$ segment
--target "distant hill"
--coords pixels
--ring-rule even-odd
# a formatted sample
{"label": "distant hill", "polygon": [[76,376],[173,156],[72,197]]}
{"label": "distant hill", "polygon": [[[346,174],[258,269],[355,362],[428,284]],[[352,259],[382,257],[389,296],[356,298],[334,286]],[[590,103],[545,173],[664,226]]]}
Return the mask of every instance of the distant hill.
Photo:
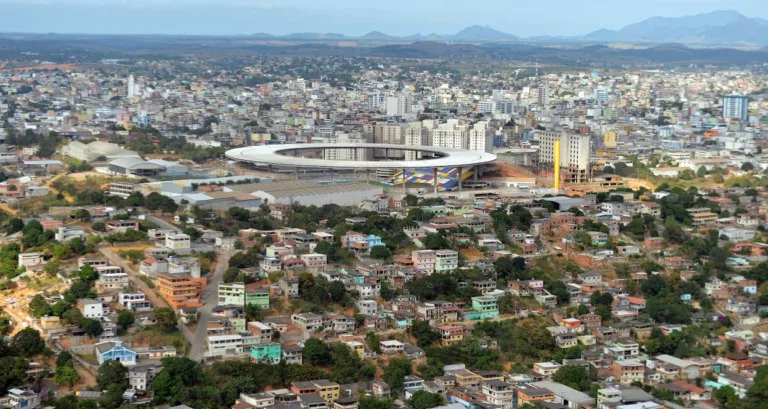
{"label": "distant hill", "polygon": [[439,42],[425,41],[422,41],[409,44],[400,44],[383,46],[374,48],[369,51],[369,55],[380,57],[405,58],[436,58],[454,56],[464,56],[483,53],[488,51],[478,46],[467,44],[447,44]]}
{"label": "distant hill", "polygon": [[692,44],[732,45],[737,44],[768,44],[768,20],[747,17],[733,10],[721,10],[708,13],[673,18],[661,17],[654,17],[626,26],[619,30],[598,30],[580,37],[580,39],[588,41],[613,42],[638,42],[661,43],[675,42],[679,43]]}
{"label": "distant hill", "polygon": [[456,34],[450,37],[451,40],[457,41],[501,41],[520,40],[517,36],[499,31],[487,26],[474,25],[466,28],[460,31]]}

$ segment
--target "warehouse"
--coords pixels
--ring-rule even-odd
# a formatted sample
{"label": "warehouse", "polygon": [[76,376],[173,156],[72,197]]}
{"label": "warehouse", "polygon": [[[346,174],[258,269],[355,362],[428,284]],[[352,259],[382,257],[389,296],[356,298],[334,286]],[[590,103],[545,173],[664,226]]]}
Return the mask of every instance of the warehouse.
{"label": "warehouse", "polygon": [[[342,206],[356,206],[364,199],[383,193],[383,188],[361,183],[344,183],[328,185],[323,185],[314,181],[286,181],[267,184],[250,185],[253,190],[250,194],[260,198],[270,204],[290,204],[297,202],[301,204],[321,206],[327,204],[336,204]],[[240,186],[231,186],[232,189],[236,189]]]}
{"label": "warehouse", "polygon": [[140,158],[123,158],[119,159],[116,159],[109,162],[109,171],[115,174],[141,176],[155,176],[161,173],[165,169],[160,165],[145,161]]}
{"label": "warehouse", "polygon": [[88,162],[93,162],[104,156],[108,160],[123,158],[139,158],[136,152],[124,149],[118,145],[106,142],[95,141],[88,144],[84,144],[78,141],[73,141],[63,147],[62,152],[64,155]]}

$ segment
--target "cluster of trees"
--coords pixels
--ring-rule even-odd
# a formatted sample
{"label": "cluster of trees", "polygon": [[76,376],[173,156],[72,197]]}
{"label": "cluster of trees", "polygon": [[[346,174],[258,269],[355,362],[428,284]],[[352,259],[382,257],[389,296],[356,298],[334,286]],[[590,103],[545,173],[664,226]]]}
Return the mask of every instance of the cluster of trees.
{"label": "cluster of trees", "polygon": [[356,292],[351,291],[347,291],[343,283],[339,281],[335,281],[329,282],[322,277],[313,275],[307,272],[303,272],[298,276],[299,286],[299,293],[300,299],[307,303],[311,311],[319,313],[326,311],[329,303],[336,303],[343,307],[353,306]]}
{"label": "cluster of trees", "polygon": [[479,337],[486,337],[497,341],[499,348],[508,360],[532,358],[542,360],[551,358],[553,351],[556,347],[555,343],[550,333],[546,328],[549,325],[545,319],[536,317],[501,321],[488,321],[478,322],[473,329],[473,334]]}
{"label": "cluster of trees", "polygon": [[372,365],[366,365],[355,352],[344,343],[338,342],[327,344],[322,341],[315,338],[311,338],[305,342],[302,352],[302,357],[305,362],[315,366],[326,367],[332,370],[327,377],[332,381],[339,383],[347,383],[358,382],[362,380],[371,380],[375,374],[376,367]]}
{"label": "cluster of trees", "polygon": [[644,313],[657,322],[662,322],[676,324],[682,324],[689,323],[694,310],[691,306],[682,302],[680,295],[687,293],[683,291],[689,287],[677,286],[675,287],[671,286],[667,279],[658,275],[651,275],[648,279],[643,281],[641,285],[642,292],[646,297],[646,306]]}
{"label": "cluster of trees", "polygon": [[472,297],[480,295],[479,292],[470,286],[461,287],[459,284],[459,279],[456,275],[436,273],[431,275],[422,277],[408,282],[406,288],[410,294],[415,296],[422,300],[434,300],[438,299],[450,301],[469,301]]}
{"label": "cluster of trees", "polygon": [[499,240],[503,242],[507,242],[507,231],[514,229],[517,230],[528,231],[532,222],[533,217],[528,210],[519,205],[511,205],[507,206],[503,206],[500,208],[491,212],[491,216],[493,220],[494,229]]}
{"label": "cluster of trees", "polygon": [[458,364],[462,363],[472,370],[502,370],[502,358],[499,350],[488,348],[483,348],[479,339],[475,337],[469,337],[464,339],[461,343],[443,347],[435,346],[426,348],[427,363],[419,366],[417,369],[422,376],[426,378],[433,378],[442,374],[442,369],[444,365]]}
{"label": "cluster of trees", "polygon": [[23,133],[19,132],[14,128],[8,126],[5,130],[6,134],[5,143],[11,145],[26,147],[35,145],[39,145],[39,155],[42,157],[52,157],[61,139],[59,137],[57,132],[53,131],[49,132],[47,135],[43,133],[37,133],[30,129],[27,130]]}
{"label": "cluster of trees", "polygon": [[[298,365],[281,363],[274,365],[263,363],[255,363],[239,360],[228,360],[215,362],[210,366],[204,367],[199,363],[186,358],[166,358],[162,360],[162,369],[152,382],[153,406],[168,404],[173,406],[183,404],[191,407],[228,408],[232,406],[240,393],[254,393],[263,391],[267,388],[281,388],[289,386],[291,382],[321,379],[330,379],[340,383],[348,383],[372,379],[374,367],[360,369],[357,362],[360,359],[343,344],[329,346],[331,358],[330,366],[333,370],[331,374],[311,364]],[[387,400],[372,399],[365,402],[365,409],[392,409]],[[309,346],[310,350],[314,348],[308,341]],[[121,389],[124,384],[117,383]]]}
{"label": "cluster of trees", "polygon": [[99,320],[84,317],[81,312],[75,305],[79,299],[88,299],[97,298],[97,295],[93,287],[93,283],[98,279],[98,274],[91,266],[85,265],[78,270],[78,280],[70,286],[69,290],[64,295],[64,299],[56,302],[55,304],[51,305],[40,295],[35,296],[28,305],[29,313],[35,317],[50,316],[57,316],[66,324],[79,326],[87,334],[93,336],[98,336],[103,331],[102,326]]}
{"label": "cluster of trees", "polygon": [[[171,153],[178,154],[181,158],[191,160],[197,163],[202,163],[213,159],[222,157],[226,149],[219,147],[201,147],[187,142],[183,136],[175,137],[167,137],[162,135],[157,129],[151,128],[133,128],[131,131],[131,140],[126,140],[118,136],[112,138],[112,142],[118,144],[125,145],[130,149],[143,154],[162,153]],[[206,133],[211,131],[211,124],[218,121],[209,117],[205,121],[203,128],[200,133]]]}
{"label": "cluster of trees", "polygon": [[80,377],[74,367],[72,354],[67,351],[62,351],[57,358],[56,363],[56,367],[54,375],[54,382],[59,385],[63,385],[72,386],[80,380]]}
{"label": "cluster of trees", "polygon": [[5,343],[4,339],[10,331],[10,325],[3,325],[0,329],[0,369],[0,395],[5,395],[9,389],[23,384],[27,382],[27,370],[29,366],[29,362],[27,359],[42,353],[50,356],[51,351],[46,348],[45,343],[38,331],[32,328],[24,328],[12,337],[9,344]]}

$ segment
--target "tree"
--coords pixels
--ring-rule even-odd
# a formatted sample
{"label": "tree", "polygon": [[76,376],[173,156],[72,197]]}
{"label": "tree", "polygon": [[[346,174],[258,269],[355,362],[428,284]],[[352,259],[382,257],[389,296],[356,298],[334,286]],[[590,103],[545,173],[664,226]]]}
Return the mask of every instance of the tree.
{"label": "tree", "polygon": [[22,230],[24,226],[24,223],[22,219],[16,218],[12,218],[8,223],[5,230],[8,235],[13,234]]}
{"label": "tree", "polygon": [[99,401],[99,406],[103,409],[118,409],[122,405],[124,400],[122,396],[127,387],[122,387],[118,385],[110,385],[106,392]]}
{"label": "tree", "polygon": [[409,329],[409,333],[417,339],[417,343],[419,347],[424,348],[430,346],[434,343],[440,339],[440,334],[434,330],[428,322],[423,320],[415,320]]}
{"label": "tree", "polygon": [[446,238],[442,235],[438,233],[430,233],[426,235],[423,241],[424,247],[431,250],[448,249],[450,248],[450,244]]}
{"label": "tree", "polygon": [[9,356],[0,358],[0,368],[3,368],[0,372],[0,395],[4,395],[7,393],[8,389],[22,384],[27,380],[27,376],[26,372],[29,365],[28,361],[21,357]]}
{"label": "tree", "polygon": [[72,217],[76,219],[78,219],[82,221],[86,221],[90,219],[91,215],[89,211],[85,209],[77,209],[72,213]]}
{"label": "tree", "polygon": [[702,167],[699,167],[696,173],[696,176],[700,178],[704,178],[707,174],[707,171],[705,167],[704,166],[700,166]]}
{"label": "tree", "polygon": [[578,365],[563,365],[552,377],[553,381],[558,382],[575,389],[585,392],[589,390],[591,386],[590,376],[588,371],[584,366]]}
{"label": "tree", "polygon": [[71,386],[78,382],[80,378],[78,374],[74,368],[69,366],[58,366],[55,371],[54,378],[54,382],[58,385],[62,385]]}
{"label": "tree", "polygon": [[223,282],[227,283],[231,283],[236,281],[240,273],[240,269],[237,267],[228,267],[225,271],[222,277]]}
{"label": "tree", "polygon": [[372,258],[382,260],[391,257],[391,253],[389,249],[385,246],[383,245],[379,245],[381,246],[375,246],[370,249],[370,254]]}
{"label": "tree", "polygon": [[333,245],[331,242],[325,241],[320,241],[316,246],[314,250],[315,253],[329,255],[332,253],[333,249]]}
{"label": "tree", "polygon": [[334,281],[329,284],[329,293],[332,301],[337,303],[341,301],[346,294],[346,289],[343,283],[339,281]]}
{"label": "tree", "polygon": [[754,165],[750,162],[744,162],[741,167],[741,170],[746,172],[754,170]]}
{"label": "tree", "polygon": [[29,302],[28,306],[30,313],[35,317],[39,318],[51,314],[51,307],[41,295],[37,295]]}
{"label": "tree", "polygon": [[79,325],[87,335],[94,337],[98,336],[103,332],[103,328],[101,323],[99,320],[87,318],[83,318]]}
{"label": "tree", "polygon": [[365,337],[365,342],[369,349],[373,352],[380,353],[380,338],[374,331],[369,331]]}
{"label": "tree", "polygon": [[764,365],[759,367],[755,376],[753,385],[747,390],[745,401],[744,402],[747,409],[765,409],[768,401],[768,366]]}
{"label": "tree", "polygon": [[61,351],[57,357],[56,362],[56,367],[67,366],[73,367],[73,358],[71,353],[65,350],[66,351]]}
{"label": "tree", "polygon": [[92,266],[88,265],[83,265],[79,270],[78,274],[81,280],[85,282],[90,282],[95,281],[98,277],[98,273]]}
{"label": "tree", "polygon": [[86,252],[87,248],[85,243],[82,238],[78,237],[71,239],[68,243],[70,249],[76,254],[80,255],[84,255]]}
{"label": "tree", "polygon": [[133,313],[129,310],[120,310],[117,315],[117,324],[124,330],[131,326],[135,322],[135,318]]}
{"label": "tree", "polygon": [[176,328],[177,324],[177,318],[175,312],[171,309],[166,307],[162,307],[155,310],[155,314],[156,326],[161,329],[167,331]]}
{"label": "tree", "polygon": [[313,365],[328,366],[331,362],[330,348],[323,342],[315,338],[311,338],[306,341],[302,353],[302,357],[304,361]]}
{"label": "tree", "polygon": [[437,407],[444,403],[444,399],[442,395],[437,394],[428,392],[425,390],[420,390],[415,393],[408,399],[408,403],[412,408],[417,409],[429,409]]}
{"label": "tree", "polygon": [[407,206],[416,206],[418,203],[418,197],[412,194],[407,194],[404,198],[405,201]]}
{"label": "tree", "polygon": [[18,355],[25,357],[30,357],[41,353],[45,348],[45,343],[38,331],[29,327],[23,329],[12,337],[10,345],[11,347]]}
{"label": "tree", "polygon": [[107,360],[99,367],[96,378],[97,384],[100,390],[107,390],[112,385],[116,385],[124,391],[128,386],[127,374],[128,370],[121,362],[114,360]]}
{"label": "tree", "polygon": [[94,222],[91,227],[94,231],[102,232],[106,232],[106,226],[104,222]]}
{"label": "tree", "polygon": [[406,358],[396,358],[390,360],[387,368],[383,370],[382,378],[390,387],[392,391],[397,392],[402,391],[405,377],[412,374],[411,362]]}

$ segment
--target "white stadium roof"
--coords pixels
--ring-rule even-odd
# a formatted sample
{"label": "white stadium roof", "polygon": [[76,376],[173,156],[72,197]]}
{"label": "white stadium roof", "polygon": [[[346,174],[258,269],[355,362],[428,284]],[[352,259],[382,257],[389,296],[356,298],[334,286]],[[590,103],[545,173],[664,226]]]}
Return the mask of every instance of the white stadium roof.
{"label": "white stadium roof", "polygon": [[[495,161],[496,155],[483,152],[449,148],[387,144],[376,144],[370,143],[356,144],[348,143],[346,144],[281,144],[257,146],[233,149],[226,152],[228,158],[237,161],[260,164],[307,168],[344,169],[402,169],[459,167],[479,165]],[[404,160],[358,161],[332,160],[288,156],[280,153],[295,151],[325,149],[360,149],[358,148],[375,149],[386,149],[416,151],[439,154],[443,157],[408,161]]]}

